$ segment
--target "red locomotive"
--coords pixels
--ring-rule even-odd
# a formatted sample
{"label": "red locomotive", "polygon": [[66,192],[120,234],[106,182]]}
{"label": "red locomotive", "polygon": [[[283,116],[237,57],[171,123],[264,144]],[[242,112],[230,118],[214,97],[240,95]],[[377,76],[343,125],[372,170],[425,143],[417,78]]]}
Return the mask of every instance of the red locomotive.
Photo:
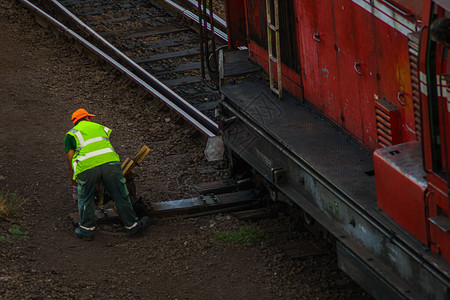
{"label": "red locomotive", "polygon": [[296,204],[336,236],[340,267],[377,298],[391,298],[450,299],[450,119],[450,0],[226,0],[229,47],[247,46],[249,58],[265,70],[269,79],[251,75],[225,84],[220,88],[224,98],[221,104],[223,137],[226,145],[263,176],[274,199]]}

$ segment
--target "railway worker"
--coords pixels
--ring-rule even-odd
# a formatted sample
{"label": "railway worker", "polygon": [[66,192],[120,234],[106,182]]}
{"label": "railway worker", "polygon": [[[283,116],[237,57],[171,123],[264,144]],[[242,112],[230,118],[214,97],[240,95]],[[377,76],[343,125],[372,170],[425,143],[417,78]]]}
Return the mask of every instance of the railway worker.
{"label": "railway worker", "polygon": [[95,214],[94,191],[97,183],[102,182],[114,201],[119,215],[124,225],[127,232],[130,236],[138,236],[145,230],[150,219],[146,216],[139,220],[133,208],[128,195],[128,191],[125,184],[125,179],[121,170],[119,157],[109,140],[111,129],[91,121],[94,115],[89,113],[84,109],[80,108],[72,114],[72,121],[75,126],[67,133],[64,140],[65,148],[69,165],[69,169],[73,184],[78,187],[78,209],[80,217],[80,223],[74,232],[75,236],[84,240],[92,240],[95,228]]}

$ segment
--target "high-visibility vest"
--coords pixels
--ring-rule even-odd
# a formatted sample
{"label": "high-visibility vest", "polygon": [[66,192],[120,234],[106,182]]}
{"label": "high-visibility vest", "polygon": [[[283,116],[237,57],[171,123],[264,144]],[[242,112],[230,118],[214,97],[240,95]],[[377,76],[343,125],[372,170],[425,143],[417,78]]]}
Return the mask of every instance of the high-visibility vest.
{"label": "high-visibility vest", "polygon": [[72,165],[74,173],[73,178],[74,180],[82,172],[105,163],[120,161],[118,154],[114,150],[112,145],[109,140],[111,129],[96,123],[88,121],[81,121],[67,133],[75,138],[76,142],[76,147],[74,155],[72,159]]}

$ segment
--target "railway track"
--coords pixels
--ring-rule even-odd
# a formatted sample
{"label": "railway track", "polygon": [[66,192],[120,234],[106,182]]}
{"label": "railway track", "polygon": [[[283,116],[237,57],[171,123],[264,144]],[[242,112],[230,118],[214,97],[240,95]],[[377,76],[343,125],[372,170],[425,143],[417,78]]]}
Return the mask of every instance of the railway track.
{"label": "railway track", "polygon": [[[283,251],[285,250],[289,253],[289,257],[294,257],[299,259],[303,259],[307,257],[319,255],[322,253],[321,252],[308,244],[307,247],[302,242],[301,248],[297,245],[293,246],[289,245],[289,248],[283,249]],[[153,95],[156,95],[158,91],[155,87],[152,86],[153,90],[149,86],[145,76],[138,72],[137,72],[131,67],[124,67],[122,64],[123,69],[118,68],[128,76],[137,82],[142,81],[144,88],[148,89]],[[111,51],[104,50],[102,56],[109,59],[108,62],[113,64],[126,61],[122,58]],[[97,45],[99,48],[106,49],[101,47],[101,43],[94,43],[93,39],[87,39],[86,37],[85,42],[87,46],[93,46]],[[67,27],[61,27],[70,35],[69,28],[76,28],[68,26],[71,23],[67,23]],[[115,38],[107,37],[107,41],[114,42]],[[303,249],[303,253],[296,250],[297,248]],[[78,30],[77,31],[81,36],[82,32]],[[127,73],[126,70],[129,71],[134,71],[134,72]],[[162,96],[166,95],[160,92]],[[120,67],[118,64],[114,66]],[[167,95],[167,99],[173,99],[169,98]],[[161,80],[165,80],[162,77]],[[254,215],[250,216],[254,218]]]}
{"label": "railway track", "polygon": [[148,1],[132,0],[124,0],[115,2],[101,1],[67,0],[60,2],[79,18],[143,68],[167,86],[178,93],[182,97],[189,100],[199,110],[208,112],[212,109],[204,104],[205,100],[217,100],[217,91],[211,87],[213,82],[205,82],[201,75],[201,69],[199,42],[199,35],[193,28],[190,21],[180,16],[173,16],[158,7],[151,5]]}
{"label": "railway track", "polygon": [[[81,0],[67,0],[60,2],[53,0],[45,0],[34,3],[27,0],[20,1],[36,15],[38,21],[45,26],[50,24],[105,61],[112,65],[150,93],[154,97],[159,99],[207,137],[214,137],[218,132],[218,125],[213,121],[215,108],[219,99],[219,94],[207,72],[202,71],[202,57],[207,58],[201,50],[199,44],[199,26],[195,26],[195,14],[170,1],[172,9],[178,9],[182,14],[170,13],[160,7],[147,1],[135,0],[103,1]],[[215,38],[218,47],[225,42]],[[215,35],[224,35],[218,29]],[[186,4],[193,5],[193,1],[187,1]],[[205,67],[208,62],[204,59],[203,63]]]}
{"label": "railway track", "polygon": [[[171,14],[155,3],[139,0],[119,0],[114,2],[85,0],[65,0],[61,2],[54,0],[45,0],[35,3],[25,0],[20,1],[38,16],[37,21],[46,27],[49,23],[105,61],[112,65],[178,113],[207,137],[213,137],[218,131],[218,126],[211,119],[219,99],[218,90],[213,86],[214,82],[203,69],[207,62],[202,66],[202,57],[207,59],[209,55],[202,55],[199,43],[205,36],[199,38],[196,15],[171,1],[162,1],[172,9],[177,10],[183,14]],[[253,198],[247,194],[234,191],[230,195],[214,196],[209,202],[203,197],[171,201],[153,205],[146,214],[168,215],[189,211],[219,209],[244,209],[255,205],[247,203]],[[100,209],[97,212],[97,221],[114,222],[118,217],[114,210],[108,211]],[[211,33],[223,38],[223,31],[212,29]],[[195,2],[191,0],[185,3],[195,9]],[[74,225],[78,224],[76,212],[72,217]],[[215,23],[223,27],[224,23],[216,17]],[[225,44],[218,43],[219,47]]]}

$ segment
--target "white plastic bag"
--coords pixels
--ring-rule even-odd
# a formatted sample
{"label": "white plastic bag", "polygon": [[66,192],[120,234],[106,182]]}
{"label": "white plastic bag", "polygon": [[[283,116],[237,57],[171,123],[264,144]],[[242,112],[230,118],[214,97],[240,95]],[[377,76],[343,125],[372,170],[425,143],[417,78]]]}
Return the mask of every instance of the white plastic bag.
{"label": "white plastic bag", "polygon": [[206,159],[211,162],[214,161],[222,160],[223,159],[224,151],[224,145],[223,141],[222,136],[216,136],[208,138],[208,139],[204,152]]}

